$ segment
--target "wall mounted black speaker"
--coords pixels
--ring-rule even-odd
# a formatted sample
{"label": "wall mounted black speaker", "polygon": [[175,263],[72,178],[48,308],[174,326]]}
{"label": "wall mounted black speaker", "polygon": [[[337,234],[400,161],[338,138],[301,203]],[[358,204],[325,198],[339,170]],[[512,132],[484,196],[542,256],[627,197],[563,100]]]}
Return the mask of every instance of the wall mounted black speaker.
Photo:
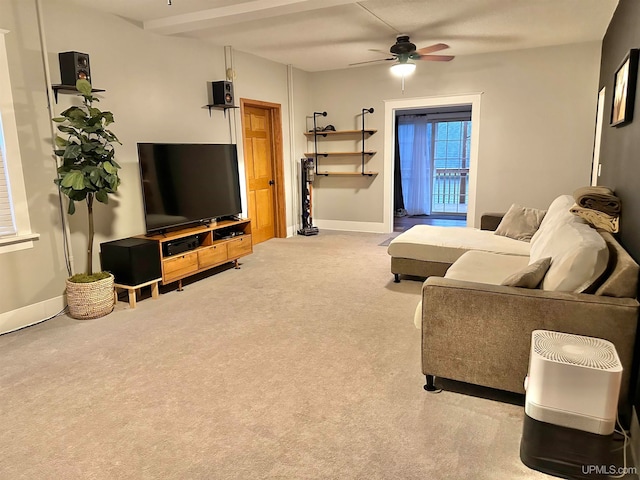
{"label": "wall mounted black speaker", "polygon": [[75,86],[77,80],[84,79],[91,82],[90,66],[89,61],[89,54],[71,51],[69,52],[63,52],[59,53],[59,59],[62,85],[68,85]]}
{"label": "wall mounted black speaker", "polygon": [[212,83],[212,93],[213,105],[228,106],[234,106],[234,97],[233,86],[232,82],[226,81],[217,81]]}
{"label": "wall mounted black speaker", "polygon": [[160,254],[158,242],[134,237],[109,242],[101,243],[101,264],[102,270],[110,272],[114,275],[116,283],[133,286],[145,283],[162,277]]}

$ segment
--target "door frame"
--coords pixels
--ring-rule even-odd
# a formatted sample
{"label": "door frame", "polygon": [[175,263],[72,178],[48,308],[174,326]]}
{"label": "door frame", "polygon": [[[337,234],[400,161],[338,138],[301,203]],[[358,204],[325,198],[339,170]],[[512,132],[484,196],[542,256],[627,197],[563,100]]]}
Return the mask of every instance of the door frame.
{"label": "door frame", "polygon": [[410,99],[394,100],[385,100],[384,160],[383,227],[384,231],[388,233],[393,232],[394,155],[395,145],[395,116],[397,110],[408,110],[441,106],[472,105],[472,126],[469,174],[469,189],[467,213],[467,227],[475,227],[476,193],[478,165],[480,118],[481,93],[457,94],[432,97],[419,97]]}
{"label": "door frame", "polygon": [[[275,210],[274,214],[275,226],[275,238],[286,238],[286,215],[285,200],[284,177],[283,143],[282,124],[282,109],[281,104],[251,99],[240,98],[240,111],[242,130],[243,153],[244,152],[245,136],[245,124],[244,120],[246,107],[256,107],[268,110],[272,127],[271,134],[272,156],[272,168],[275,183],[274,188]],[[249,185],[247,168],[245,167],[245,180],[247,187],[247,200],[248,198],[248,187]],[[248,164],[245,157],[245,166]]]}

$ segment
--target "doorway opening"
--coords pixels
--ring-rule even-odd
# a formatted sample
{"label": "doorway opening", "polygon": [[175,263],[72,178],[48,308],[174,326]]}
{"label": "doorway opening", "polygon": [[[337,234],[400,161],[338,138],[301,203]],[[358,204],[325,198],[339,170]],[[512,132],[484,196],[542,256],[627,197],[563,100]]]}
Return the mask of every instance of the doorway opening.
{"label": "doorway opening", "polygon": [[481,94],[464,94],[451,96],[418,98],[403,100],[392,100],[385,102],[385,173],[385,201],[388,208],[385,212],[384,223],[389,232],[405,230],[416,224],[426,224],[446,226],[475,226],[475,210]]}
{"label": "doorway opening", "polygon": [[394,168],[400,171],[400,178],[394,185],[394,231],[403,231],[416,224],[425,224],[447,226],[466,226],[469,185],[469,172],[472,123],[471,118],[471,104],[466,105],[446,106],[396,111],[396,142]]}

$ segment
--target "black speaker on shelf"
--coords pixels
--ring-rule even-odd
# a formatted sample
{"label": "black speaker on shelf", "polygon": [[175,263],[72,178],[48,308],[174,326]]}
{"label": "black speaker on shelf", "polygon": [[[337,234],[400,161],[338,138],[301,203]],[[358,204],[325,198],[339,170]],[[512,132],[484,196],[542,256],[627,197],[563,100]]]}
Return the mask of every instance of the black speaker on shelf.
{"label": "black speaker on shelf", "polygon": [[124,239],[101,243],[101,264],[102,270],[111,272],[115,278],[115,283],[133,286],[142,284],[162,277],[160,254],[158,242],[140,238],[131,238]]}
{"label": "black speaker on shelf", "polygon": [[75,86],[77,80],[84,79],[91,82],[91,77],[89,59],[89,54],[71,51],[69,52],[63,52],[59,53],[59,59],[62,85],[68,85]]}
{"label": "black speaker on shelf", "polygon": [[232,82],[228,81],[216,81],[212,83],[212,105],[229,106],[234,106],[234,97],[233,86]]}

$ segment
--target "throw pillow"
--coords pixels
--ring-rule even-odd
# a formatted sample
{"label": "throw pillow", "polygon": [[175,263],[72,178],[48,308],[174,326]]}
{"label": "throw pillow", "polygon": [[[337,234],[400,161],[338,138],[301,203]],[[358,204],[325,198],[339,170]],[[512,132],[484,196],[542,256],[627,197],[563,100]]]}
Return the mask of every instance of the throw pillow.
{"label": "throw pillow", "polygon": [[500,285],[535,289],[542,281],[551,264],[551,257],[545,257],[529,265],[525,268],[511,275],[504,280]]}
{"label": "throw pillow", "polygon": [[504,236],[515,239],[529,242],[534,234],[538,229],[544,217],[546,211],[532,208],[527,208],[513,204],[504,216],[494,233],[494,234]]}

